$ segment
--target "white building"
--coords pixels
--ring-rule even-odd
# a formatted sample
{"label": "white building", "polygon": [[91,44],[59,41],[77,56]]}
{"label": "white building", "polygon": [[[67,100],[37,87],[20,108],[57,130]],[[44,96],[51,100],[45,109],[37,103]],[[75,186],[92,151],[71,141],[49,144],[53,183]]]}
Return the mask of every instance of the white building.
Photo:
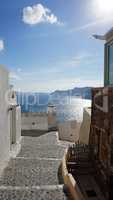
{"label": "white building", "polygon": [[[17,105],[15,100],[15,96],[12,92],[9,85],[9,72],[2,66],[0,66],[0,174],[12,155],[16,154],[16,150],[18,145],[21,138],[21,111],[20,106]],[[11,96],[12,94],[12,98]]]}

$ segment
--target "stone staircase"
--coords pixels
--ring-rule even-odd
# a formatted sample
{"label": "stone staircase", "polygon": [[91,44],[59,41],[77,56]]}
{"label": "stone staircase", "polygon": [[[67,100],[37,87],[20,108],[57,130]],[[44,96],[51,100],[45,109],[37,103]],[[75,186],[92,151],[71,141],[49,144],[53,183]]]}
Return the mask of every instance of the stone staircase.
{"label": "stone staircase", "polygon": [[63,183],[61,175],[61,170],[60,168],[61,160],[63,156],[65,149],[68,144],[58,142],[57,137],[55,132],[51,132],[38,137],[24,137],[22,141],[22,147],[20,152],[16,158],[12,158],[9,163],[0,179],[0,200],[67,200],[69,199],[64,192],[63,187]]}

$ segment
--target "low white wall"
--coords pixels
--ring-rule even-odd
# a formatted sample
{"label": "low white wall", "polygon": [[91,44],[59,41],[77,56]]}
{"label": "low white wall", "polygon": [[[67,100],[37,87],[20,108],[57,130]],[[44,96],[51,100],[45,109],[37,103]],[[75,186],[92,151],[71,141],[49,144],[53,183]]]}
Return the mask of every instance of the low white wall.
{"label": "low white wall", "polygon": [[69,121],[61,123],[58,124],[59,138],[60,140],[64,140],[72,142],[77,142],[79,138],[80,124],[81,123],[79,123],[75,120],[71,121]]}
{"label": "low white wall", "polygon": [[10,117],[10,141],[11,145],[14,144],[18,143],[21,139],[21,110],[20,106],[15,106],[9,111]]}
{"label": "low white wall", "polygon": [[88,144],[89,142],[89,135],[90,131],[91,117],[91,108],[84,108],[83,117],[83,121],[81,125],[79,137],[79,141],[85,144]]}
{"label": "low white wall", "polygon": [[10,153],[10,122],[8,110],[8,105],[5,100],[5,95],[9,88],[8,77],[8,72],[4,67],[0,66],[0,174],[2,170],[5,167],[6,163],[9,159]]}
{"label": "low white wall", "polygon": [[21,108],[22,107],[18,106],[16,108],[16,123],[15,121],[16,125],[16,142],[20,141],[21,137]]}
{"label": "low white wall", "polygon": [[48,129],[56,128],[57,126],[57,117],[55,112],[51,113],[48,113]]}
{"label": "low white wall", "polygon": [[30,112],[27,112],[29,113],[23,113],[21,114],[22,130],[40,130],[47,131],[48,129],[48,117],[47,113],[38,113],[32,112],[34,113]]}

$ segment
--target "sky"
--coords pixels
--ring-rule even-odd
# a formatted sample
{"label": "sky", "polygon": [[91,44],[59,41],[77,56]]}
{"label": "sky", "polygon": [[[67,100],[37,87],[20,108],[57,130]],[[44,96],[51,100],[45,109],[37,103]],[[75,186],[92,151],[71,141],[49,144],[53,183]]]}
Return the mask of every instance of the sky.
{"label": "sky", "polygon": [[92,36],[94,34],[103,34],[113,26],[113,4],[112,0],[21,0],[17,1],[13,0],[9,1],[5,0],[0,0],[0,64],[5,66],[10,71],[10,83],[13,84],[16,90],[26,91],[49,92],[56,90],[63,90],[77,87],[94,86],[99,86],[103,85],[104,63],[104,41],[95,40]]}

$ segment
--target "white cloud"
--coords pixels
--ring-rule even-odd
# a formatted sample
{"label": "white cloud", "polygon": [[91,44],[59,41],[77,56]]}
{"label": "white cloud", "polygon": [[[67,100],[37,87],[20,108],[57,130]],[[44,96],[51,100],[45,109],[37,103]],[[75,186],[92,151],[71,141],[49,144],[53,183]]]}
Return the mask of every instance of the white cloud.
{"label": "white cloud", "polygon": [[65,60],[63,64],[62,62],[63,67],[65,64],[65,67],[77,67],[86,65],[87,67],[87,65],[95,63],[96,61],[97,56],[95,52],[95,54],[93,54],[86,52],[81,52],[79,53],[75,56],[67,60],[68,61]]}
{"label": "white cloud", "polygon": [[16,81],[21,80],[21,77],[17,74],[14,72],[10,72],[9,77],[11,80],[15,80]]}
{"label": "white cloud", "polygon": [[82,31],[91,29],[92,31],[92,28],[96,27],[100,27],[104,26],[105,28],[105,25],[109,26],[113,24],[113,17],[109,18],[111,19],[105,18],[101,19],[97,19],[94,21],[88,23],[80,26],[72,29],[68,31],[71,33],[79,31]]}
{"label": "white cloud", "polygon": [[45,23],[56,24],[60,25],[61,24],[57,17],[57,16],[54,15],[51,11],[51,10],[45,7],[41,4],[36,4],[36,5],[25,7],[23,10],[23,22],[30,25],[35,25],[41,23]]}
{"label": "white cloud", "polygon": [[0,40],[0,51],[3,51],[4,49],[4,41],[2,40]]}
{"label": "white cloud", "polygon": [[103,80],[102,79],[100,80],[94,80],[88,79],[90,80],[85,80],[81,79],[79,83],[78,82],[77,87],[103,87]]}
{"label": "white cloud", "polygon": [[[91,0],[90,2],[89,0],[87,7],[88,7],[86,11],[88,12],[88,17],[89,17],[93,20],[88,22],[89,23],[84,23],[84,24],[74,28],[73,27],[70,31],[69,29],[69,33],[74,32],[87,30],[91,30],[91,32],[93,28],[99,28],[99,30],[103,27],[109,29],[110,26],[113,26],[113,0]],[[90,12],[87,11],[90,10]]]}
{"label": "white cloud", "polygon": [[52,79],[41,81],[43,80],[26,81],[23,78],[22,80],[15,83],[15,89],[17,90],[24,91],[41,92],[49,92],[57,90],[64,90],[71,89],[75,87],[99,87],[103,86],[103,81],[102,79],[98,80],[93,80],[89,79],[89,80],[82,79],[78,77],[76,80],[76,78],[72,78],[66,77],[68,78],[62,78]]}
{"label": "white cloud", "polygon": [[19,82],[16,82],[15,87],[16,90],[26,91],[41,92],[49,92],[59,89],[59,90],[63,90],[75,87],[80,80],[79,79],[75,79],[68,78],[64,79],[54,79],[46,80],[42,82],[42,80],[37,80],[37,83],[36,80],[33,82],[25,83],[25,81],[23,80]]}
{"label": "white cloud", "polygon": [[17,72],[19,73],[23,71],[22,70],[21,68],[17,68]]}
{"label": "white cloud", "polygon": [[86,62],[88,60],[89,61],[92,56],[90,56],[92,55],[87,53],[83,52],[85,53],[81,53],[74,57],[73,57],[71,62],[76,65],[80,65],[82,62]]}

